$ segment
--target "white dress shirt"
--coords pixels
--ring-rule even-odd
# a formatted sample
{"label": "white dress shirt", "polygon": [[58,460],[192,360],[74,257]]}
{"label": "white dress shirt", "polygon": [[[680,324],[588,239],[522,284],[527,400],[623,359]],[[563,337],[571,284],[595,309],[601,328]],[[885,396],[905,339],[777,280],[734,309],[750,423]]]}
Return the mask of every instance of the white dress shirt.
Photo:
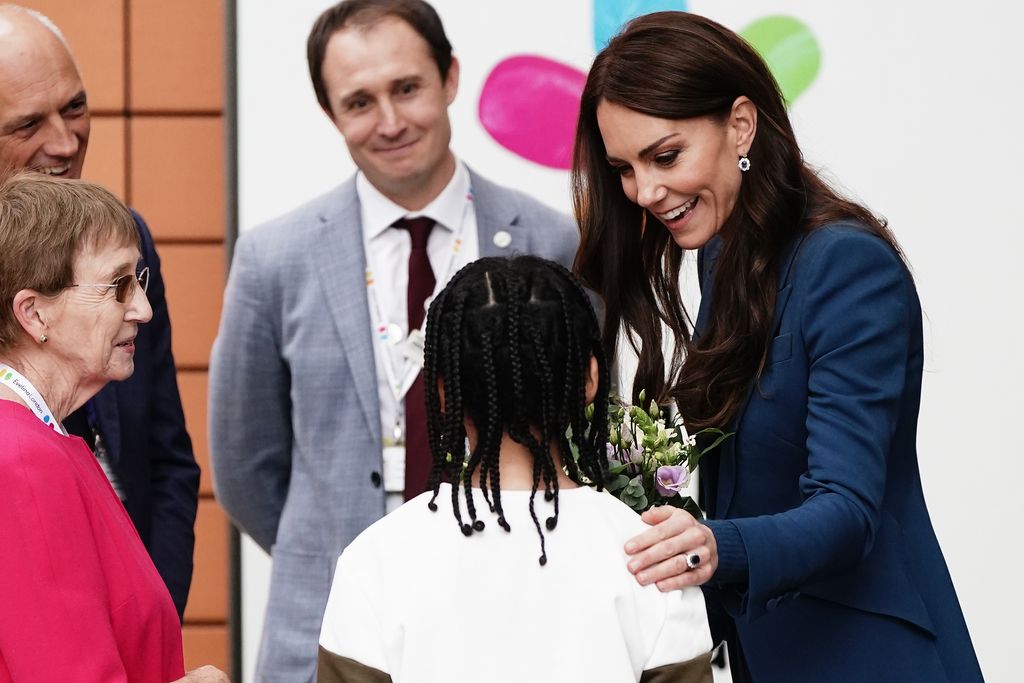
{"label": "white dress shirt", "polygon": [[[428,256],[436,279],[435,296],[461,267],[477,259],[479,250],[476,216],[473,205],[470,175],[464,164],[457,162],[453,177],[439,195],[421,211],[411,213],[385,196],[360,172],[356,179],[356,190],[360,202],[362,231],[369,279],[373,280],[369,300],[374,339],[377,384],[385,449],[384,460],[384,487],[389,494],[401,494],[404,487],[404,420],[403,391],[394,389],[392,380],[408,385],[419,367],[407,358],[401,343],[409,334],[407,308],[408,263],[411,252],[411,236],[407,230],[392,227],[394,222],[404,217],[426,216],[436,221],[427,243]],[[401,495],[388,495],[388,511],[402,503]],[[384,335],[377,330],[383,327],[391,328],[392,334]]]}

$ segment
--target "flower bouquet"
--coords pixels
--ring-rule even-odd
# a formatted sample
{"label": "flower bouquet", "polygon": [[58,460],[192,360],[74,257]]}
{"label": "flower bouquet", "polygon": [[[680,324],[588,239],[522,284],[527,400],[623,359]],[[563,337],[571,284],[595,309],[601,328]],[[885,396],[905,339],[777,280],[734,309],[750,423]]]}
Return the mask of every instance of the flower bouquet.
{"label": "flower bouquet", "polygon": [[[691,435],[687,434],[680,417],[676,415],[670,419],[654,400],[644,409],[645,391],[639,394],[640,405],[629,405],[617,396],[612,396],[609,403],[609,441],[607,446],[608,466],[605,487],[627,505],[639,513],[657,505],[670,505],[684,509],[699,519],[703,517],[694,498],[682,494],[690,482],[690,475],[696,468],[702,456],[719,445],[731,435],[718,429],[708,428]],[[704,448],[698,447],[696,436],[707,434],[716,437]]]}

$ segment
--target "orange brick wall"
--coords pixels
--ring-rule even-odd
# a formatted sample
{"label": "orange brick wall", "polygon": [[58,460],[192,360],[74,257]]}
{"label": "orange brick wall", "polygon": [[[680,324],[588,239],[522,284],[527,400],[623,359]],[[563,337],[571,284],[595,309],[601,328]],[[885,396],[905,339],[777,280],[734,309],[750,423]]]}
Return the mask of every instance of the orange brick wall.
{"label": "orange brick wall", "polygon": [[108,186],[144,216],[152,231],[160,253],[174,335],[173,346],[188,427],[203,474],[196,532],[195,572],[185,617],[184,640],[187,669],[209,662],[227,671],[231,663],[229,629],[229,523],[211,493],[206,432],[206,394],[208,357],[218,324],[225,271],[225,139],[224,99],[225,95],[224,4],[223,0],[23,0],[22,4],[45,13],[60,27],[79,62],[92,113],[92,135],[83,176]]}

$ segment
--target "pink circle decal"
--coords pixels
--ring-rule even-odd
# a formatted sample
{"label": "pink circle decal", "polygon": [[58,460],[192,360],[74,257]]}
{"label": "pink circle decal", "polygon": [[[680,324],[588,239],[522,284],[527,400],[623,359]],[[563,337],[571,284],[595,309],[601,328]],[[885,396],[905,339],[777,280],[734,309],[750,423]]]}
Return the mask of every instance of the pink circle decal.
{"label": "pink circle decal", "polygon": [[570,169],[580,99],[587,75],[577,69],[544,57],[524,55],[510,57],[499,63],[490,73],[483,87],[479,100],[479,118],[483,126],[498,143],[521,157],[545,166],[558,169]]}

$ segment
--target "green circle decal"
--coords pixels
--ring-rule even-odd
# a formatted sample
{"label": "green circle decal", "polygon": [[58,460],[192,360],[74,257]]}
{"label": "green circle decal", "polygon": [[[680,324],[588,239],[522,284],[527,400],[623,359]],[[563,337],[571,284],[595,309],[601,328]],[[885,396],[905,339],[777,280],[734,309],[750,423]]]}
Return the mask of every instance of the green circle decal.
{"label": "green circle decal", "polygon": [[817,75],[821,62],[821,53],[819,45],[808,27],[793,17],[782,15],[763,17],[739,32],[758,52],[766,62],[779,85],[788,106],[811,85]]}

